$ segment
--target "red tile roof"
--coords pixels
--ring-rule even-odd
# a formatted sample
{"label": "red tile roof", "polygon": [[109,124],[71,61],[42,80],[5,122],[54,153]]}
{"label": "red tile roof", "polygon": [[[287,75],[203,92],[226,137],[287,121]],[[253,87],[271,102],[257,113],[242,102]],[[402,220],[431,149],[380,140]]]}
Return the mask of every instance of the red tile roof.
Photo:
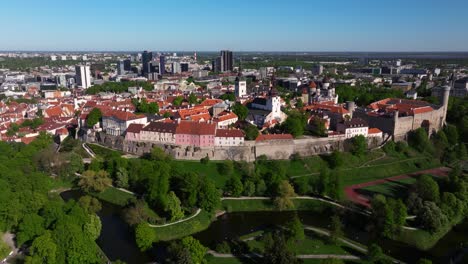
{"label": "red tile roof", "polygon": [[111,111],[107,111],[103,112],[103,116],[106,117],[113,117],[117,119],[125,121],[139,119],[145,117],[144,115],[136,115],[130,112],[114,110],[109,110]]}
{"label": "red tile roof", "polygon": [[244,136],[244,134],[242,130],[236,129],[217,129],[216,132],[216,137],[239,137],[243,138]]}
{"label": "red tile roof", "polygon": [[256,141],[260,141],[275,140],[292,140],[293,138],[294,137],[290,134],[260,134],[256,139]]}
{"label": "red tile roof", "polygon": [[182,134],[201,135],[214,135],[216,130],[216,124],[202,123],[186,121],[183,121],[178,124],[176,131],[176,134]]}
{"label": "red tile roof", "polygon": [[140,132],[144,126],[143,124],[136,124],[132,123],[132,125],[131,123],[127,129],[127,133],[140,133]]}
{"label": "red tile roof", "polygon": [[376,128],[369,128],[368,130],[368,134],[375,134],[382,133],[382,132],[380,129]]}

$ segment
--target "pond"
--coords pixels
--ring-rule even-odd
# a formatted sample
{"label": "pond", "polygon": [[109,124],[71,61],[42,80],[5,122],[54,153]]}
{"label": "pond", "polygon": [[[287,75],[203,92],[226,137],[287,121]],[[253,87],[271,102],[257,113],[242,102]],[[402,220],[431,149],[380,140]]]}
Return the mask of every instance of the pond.
{"label": "pond", "polygon": [[[159,243],[150,251],[142,253],[136,245],[132,229],[120,218],[121,207],[102,201],[102,209],[98,214],[102,222],[102,231],[97,243],[111,260],[122,260],[130,264],[147,263],[164,260],[166,243]],[[222,241],[238,238],[240,236],[286,223],[295,212],[239,212],[224,214],[212,223],[208,229],[193,235],[207,246],[212,246]],[[449,259],[459,252],[462,247],[468,243],[468,220],[455,227],[430,250],[425,252],[392,240],[379,239],[379,243],[389,255],[408,263],[414,263],[422,257],[432,259],[434,263],[449,263]],[[372,239],[365,230],[362,216],[352,215],[347,212],[345,227],[346,236],[363,244],[368,244]],[[303,211],[297,213],[303,224],[323,228],[329,228],[329,220],[333,210],[326,210],[320,211]],[[65,200],[78,198],[81,194],[76,191],[68,191],[60,194]]]}

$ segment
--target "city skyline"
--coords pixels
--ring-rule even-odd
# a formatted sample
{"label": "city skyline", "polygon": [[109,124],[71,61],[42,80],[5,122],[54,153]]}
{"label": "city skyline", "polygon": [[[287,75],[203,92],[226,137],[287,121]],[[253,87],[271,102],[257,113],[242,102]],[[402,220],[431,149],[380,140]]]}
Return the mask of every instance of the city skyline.
{"label": "city skyline", "polygon": [[145,1],[102,1],[98,2],[84,1],[75,3],[51,0],[38,2],[32,1],[24,1],[20,3],[10,2],[4,5],[5,14],[0,20],[4,27],[3,33],[6,41],[0,42],[0,50],[9,51],[122,51],[156,50],[215,51],[225,49],[242,52],[292,51],[303,52],[357,52],[362,51],[381,52],[461,52],[467,50],[468,35],[462,34],[468,23],[462,12],[468,7],[467,2],[455,0],[446,5],[440,5],[438,1],[394,1],[391,5],[370,1],[353,2],[347,1],[295,1],[293,5],[285,5],[278,1],[262,1],[248,2],[243,0],[237,1],[235,5],[205,0],[194,3],[181,0],[168,3],[156,1],[149,3]]}

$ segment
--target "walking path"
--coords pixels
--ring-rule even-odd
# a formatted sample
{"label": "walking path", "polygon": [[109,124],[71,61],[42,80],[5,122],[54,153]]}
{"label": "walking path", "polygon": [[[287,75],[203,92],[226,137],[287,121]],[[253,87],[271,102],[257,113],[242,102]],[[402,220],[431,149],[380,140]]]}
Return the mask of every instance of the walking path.
{"label": "walking path", "polygon": [[[335,259],[352,260],[359,260],[360,258],[356,256],[352,255],[347,255],[327,254],[310,254],[306,255],[297,255],[296,257],[300,259],[326,259],[331,258]],[[221,258],[236,258],[240,256],[237,256],[232,254],[228,254],[218,253],[212,250],[208,250],[208,252],[206,253],[213,255],[214,257]],[[252,258],[263,258],[263,255],[255,253],[250,253],[248,254],[242,254],[241,257]]]}
{"label": "walking path", "polygon": [[12,250],[6,258],[2,260],[0,260],[0,263],[7,263],[9,259],[17,255],[19,251],[19,249],[15,247],[14,239],[15,235],[9,232],[5,232],[1,238]]}
{"label": "walking path", "polygon": [[171,223],[170,223],[159,225],[147,224],[151,227],[157,227],[155,228],[161,227],[165,227],[181,223],[189,220],[197,216],[201,213],[201,209],[200,208],[191,216]]}
{"label": "walking path", "polygon": [[95,158],[96,156],[92,150],[85,144],[87,143],[83,143],[82,145],[84,149],[91,157],[91,158]]}

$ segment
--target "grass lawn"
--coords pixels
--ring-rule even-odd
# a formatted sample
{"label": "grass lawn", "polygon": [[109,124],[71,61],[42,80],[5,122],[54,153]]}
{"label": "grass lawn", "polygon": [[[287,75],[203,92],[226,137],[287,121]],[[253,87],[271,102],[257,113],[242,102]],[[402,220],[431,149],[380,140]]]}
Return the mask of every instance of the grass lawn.
{"label": "grass lawn", "polygon": [[179,223],[174,225],[162,227],[154,227],[157,237],[156,241],[168,241],[181,238],[204,230],[208,228],[211,223],[212,215],[204,211],[202,211],[199,215],[187,221]]}
{"label": "grass lawn", "polygon": [[416,172],[421,170],[433,168],[441,166],[439,162],[432,159],[422,158],[420,159],[404,160],[400,162],[388,163],[387,164],[375,165],[358,168],[347,169],[341,170],[344,175],[343,180],[344,186],[367,182],[374,180],[395,176],[403,174]]}
{"label": "grass lawn", "polygon": [[380,184],[367,187],[360,190],[367,193],[371,196],[378,194],[382,194],[389,197],[396,198],[405,198],[407,194],[408,190],[412,184],[416,183],[417,179],[412,177],[408,177],[410,178],[406,178],[394,181],[390,181]]}
{"label": "grass lawn", "polygon": [[123,155],[123,152],[116,150],[111,149],[97,144],[88,143],[86,144],[97,156],[106,157],[115,155],[119,155],[119,156]]}
{"label": "grass lawn", "polygon": [[[223,200],[222,203],[223,208],[228,212],[236,212],[259,211],[276,211],[277,209],[271,200]],[[330,205],[325,204],[322,202],[314,200],[306,200],[292,199],[295,206],[292,210],[312,210],[314,211],[319,210],[323,210]]]}
{"label": "grass lawn", "polygon": [[99,199],[109,203],[121,206],[125,206],[126,204],[136,198],[135,197],[135,196],[131,194],[112,187],[108,188],[102,192],[93,195]]}
{"label": "grass lawn", "polygon": [[206,258],[208,264],[241,264],[243,263],[241,259],[235,257],[233,258],[219,258],[211,256],[207,256]]}
{"label": "grass lawn", "polygon": [[[196,173],[201,176],[205,176],[210,179],[214,182],[217,188],[224,188],[226,182],[230,177],[226,175],[221,175],[218,170],[218,164],[223,163],[220,161],[210,161],[206,164],[203,164],[198,161],[175,160],[173,161],[181,172],[192,172]],[[236,169],[233,173],[237,173]]]}

